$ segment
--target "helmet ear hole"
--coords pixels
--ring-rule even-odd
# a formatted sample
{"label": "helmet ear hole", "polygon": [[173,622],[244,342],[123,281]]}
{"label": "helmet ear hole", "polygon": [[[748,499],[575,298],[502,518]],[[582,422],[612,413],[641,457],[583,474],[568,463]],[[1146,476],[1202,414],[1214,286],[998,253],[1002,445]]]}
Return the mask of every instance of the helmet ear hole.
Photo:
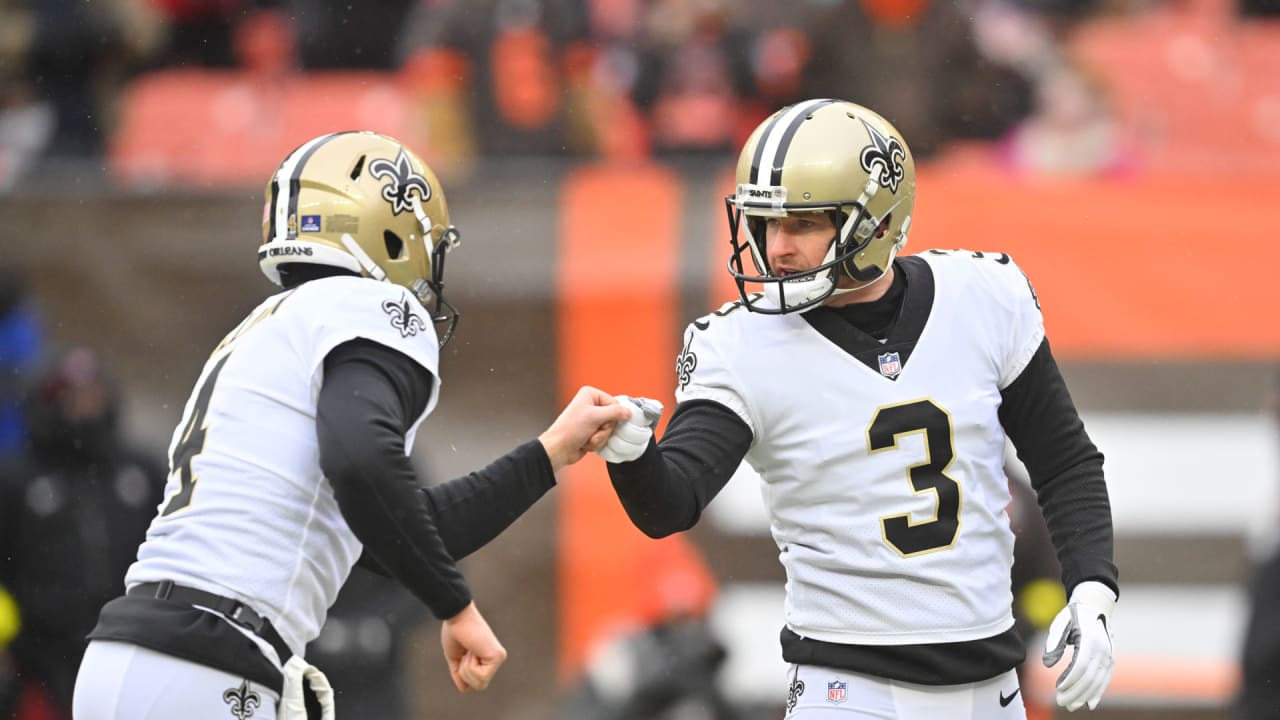
{"label": "helmet ear hole", "polygon": [[390,230],[385,230],[383,234],[384,241],[388,257],[392,260],[399,260],[404,250],[404,242],[400,237]]}

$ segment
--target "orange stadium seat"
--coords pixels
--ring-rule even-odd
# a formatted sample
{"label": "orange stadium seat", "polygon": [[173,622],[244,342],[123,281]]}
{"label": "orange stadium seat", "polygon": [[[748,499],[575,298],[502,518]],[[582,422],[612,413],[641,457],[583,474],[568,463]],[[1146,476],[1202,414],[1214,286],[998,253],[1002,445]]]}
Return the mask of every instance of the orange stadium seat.
{"label": "orange stadium seat", "polygon": [[1280,173],[1280,133],[1274,130],[1280,111],[1280,33],[1280,28],[1258,23],[1243,23],[1230,16],[1202,8],[1191,12],[1183,8],[1129,18],[1104,18],[1083,25],[1071,39],[1071,47],[1083,62],[1099,74],[1122,123],[1139,142],[1146,168],[1154,170]]}
{"label": "orange stadium seat", "polygon": [[113,179],[129,187],[183,186],[201,188],[238,187],[263,183],[284,155],[309,138],[327,132],[360,128],[380,131],[412,143],[416,137],[408,97],[395,74],[371,72],[305,73],[278,78],[247,72],[178,69],[152,73],[135,80],[123,96],[120,124],[108,148],[108,168]]}
{"label": "orange stadium seat", "polygon": [[1149,169],[1266,173],[1280,172],[1280,137],[1274,120],[1280,113],[1280,28],[1264,23],[1241,22],[1225,9],[1207,2],[1195,7],[1171,8],[1130,18],[1103,18],[1084,24],[1070,40],[1071,49],[1101,76],[1121,121],[1138,143]]}
{"label": "orange stadium seat", "polygon": [[1272,161],[1280,164],[1280,86],[1280,22],[1254,22],[1241,27],[1239,48],[1242,62],[1245,96],[1247,105],[1246,126],[1248,131],[1246,136],[1252,138],[1268,149]]}

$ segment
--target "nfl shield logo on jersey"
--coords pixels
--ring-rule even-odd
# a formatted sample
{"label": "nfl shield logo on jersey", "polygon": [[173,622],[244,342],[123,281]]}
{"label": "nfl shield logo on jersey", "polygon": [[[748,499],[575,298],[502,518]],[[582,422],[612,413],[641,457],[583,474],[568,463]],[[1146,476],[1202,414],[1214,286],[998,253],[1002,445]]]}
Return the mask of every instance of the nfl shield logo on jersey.
{"label": "nfl shield logo on jersey", "polygon": [[884,376],[892,379],[899,375],[901,371],[901,366],[900,357],[898,352],[891,352],[878,355],[878,359],[880,371]]}
{"label": "nfl shield logo on jersey", "polygon": [[839,680],[828,682],[827,697],[828,702],[835,704],[840,704],[847,700],[847,683]]}

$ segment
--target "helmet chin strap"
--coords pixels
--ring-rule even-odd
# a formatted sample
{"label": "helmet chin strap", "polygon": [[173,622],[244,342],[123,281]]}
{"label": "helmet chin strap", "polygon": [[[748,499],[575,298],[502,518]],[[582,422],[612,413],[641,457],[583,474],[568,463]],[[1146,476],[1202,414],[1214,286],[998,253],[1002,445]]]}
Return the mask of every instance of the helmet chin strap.
{"label": "helmet chin strap", "polygon": [[[889,274],[887,271],[882,273],[874,279],[854,287],[842,288],[836,288],[831,294],[832,297],[868,288],[884,279]],[[893,262],[891,257],[890,262]]]}
{"label": "helmet chin strap", "polygon": [[[383,270],[360,246],[350,234],[344,233],[341,239],[343,245],[370,277],[380,281],[384,281],[388,278]],[[410,197],[414,214],[422,229],[424,241],[429,256],[432,249],[431,244],[431,221],[426,213],[419,196],[415,194]]]}
{"label": "helmet chin strap", "polygon": [[420,195],[414,193],[410,198],[414,214],[420,225],[423,235],[424,244],[429,258],[433,250],[431,231],[432,223],[423,206]]}
{"label": "helmet chin strap", "polygon": [[341,239],[342,244],[357,261],[367,274],[374,279],[384,282],[387,278],[386,274],[360,246],[350,234],[344,233]]}

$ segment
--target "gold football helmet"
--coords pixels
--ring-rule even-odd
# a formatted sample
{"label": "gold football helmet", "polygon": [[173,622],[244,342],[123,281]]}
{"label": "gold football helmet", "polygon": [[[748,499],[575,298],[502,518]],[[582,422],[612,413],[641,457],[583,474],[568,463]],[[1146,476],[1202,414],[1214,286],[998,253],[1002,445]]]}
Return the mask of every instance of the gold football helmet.
{"label": "gold football helmet", "polygon": [[[737,162],[735,194],[726,197],[732,254],[727,265],[749,310],[770,314],[801,312],[824,303],[832,294],[867,286],[883,276],[906,241],[915,197],[915,168],[909,149],[896,129],[878,114],[854,103],[828,99],[813,99],[785,107],[761,123],[748,139]],[[795,212],[829,212],[837,229],[822,265],[801,273],[774,275],[767,262],[765,220]],[[756,273],[749,273],[743,256],[749,252]],[[856,283],[851,287],[837,288],[842,275]],[[748,283],[764,289],[764,294],[748,292]]]}
{"label": "gold football helmet", "polygon": [[459,313],[443,296],[443,273],[446,254],[460,243],[460,233],[450,222],[445,196],[433,171],[413,152],[393,138],[369,131],[329,133],[306,142],[285,158],[266,186],[263,220],[263,241],[257,253],[260,267],[270,280],[281,285],[281,264],[304,263],[334,266],[406,287],[418,297],[436,324],[444,326],[439,342],[442,348],[455,331]]}

